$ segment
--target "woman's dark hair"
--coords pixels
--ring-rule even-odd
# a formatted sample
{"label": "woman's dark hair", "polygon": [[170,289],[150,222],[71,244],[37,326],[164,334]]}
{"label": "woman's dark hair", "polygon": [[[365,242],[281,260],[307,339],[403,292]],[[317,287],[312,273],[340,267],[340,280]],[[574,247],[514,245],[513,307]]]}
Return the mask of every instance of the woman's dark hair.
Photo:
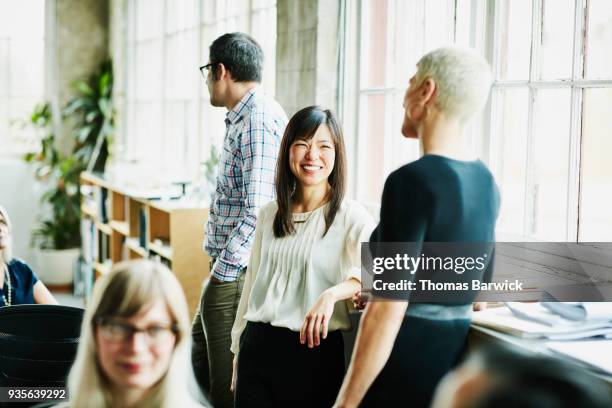
{"label": "woman's dark hair", "polygon": [[310,140],[321,125],[326,125],[331,133],[335,151],[335,163],[327,181],[330,185],[329,202],[325,215],[326,228],[323,235],[326,234],[333,222],[343,200],[346,186],[346,156],[342,130],[333,113],[329,110],[316,106],[310,106],[300,110],[291,118],[286,128],[282,139],[277,163],[276,178],[275,184],[278,209],[273,224],[274,235],[279,238],[293,234],[295,230],[292,214],[292,200],[295,193],[297,181],[289,166],[290,148],[296,140]]}
{"label": "woman's dark hair", "polygon": [[250,36],[244,33],[236,32],[225,34],[217,38],[211,45],[209,51],[209,62],[213,64],[212,71],[212,76],[213,80],[217,80],[217,65],[222,63],[231,74],[234,81],[239,82],[251,82],[249,81],[261,82],[264,59],[264,54],[260,45]]}

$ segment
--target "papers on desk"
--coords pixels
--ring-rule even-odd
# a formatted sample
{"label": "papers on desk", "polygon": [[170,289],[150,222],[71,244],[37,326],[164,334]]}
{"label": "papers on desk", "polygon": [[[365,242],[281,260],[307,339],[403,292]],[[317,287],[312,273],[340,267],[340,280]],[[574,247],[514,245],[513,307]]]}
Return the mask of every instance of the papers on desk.
{"label": "papers on desk", "polygon": [[478,312],[474,312],[472,322],[475,325],[489,328],[524,338],[543,338],[551,340],[575,340],[598,336],[612,336],[612,321],[608,317],[575,321],[566,319],[537,303],[528,303],[508,302],[506,307],[493,308]]}
{"label": "papers on desk", "polygon": [[581,363],[586,364],[589,368],[593,368],[608,374],[612,374],[612,340],[591,340],[587,341],[559,342],[550,342],[546,344],[547,348],[555,353],[568,357]]}

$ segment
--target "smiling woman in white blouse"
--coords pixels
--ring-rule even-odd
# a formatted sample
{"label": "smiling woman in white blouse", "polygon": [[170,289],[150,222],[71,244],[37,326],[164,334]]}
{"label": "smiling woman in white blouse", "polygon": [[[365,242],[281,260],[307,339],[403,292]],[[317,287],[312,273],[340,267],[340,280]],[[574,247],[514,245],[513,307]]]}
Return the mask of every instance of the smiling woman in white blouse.
{"label": "smiling woman in white blouse", "polygon": [[340,331],[351,328],[346,300],[360,291],[360,244],[367,240],[374,227],[373,219],[361,205],[344,198],[346,182],[346,158],[342,131],[333,114],[328,110],[314,106],[305,108],[296,113],[288,123],[280,148],[276,178],[277,199],[261,209],[257,220],[256,235],[232,334],[232,351],[235,355],[233,387],[236,393],[236,407],[287,406],[332,406],[344,375],[344,346]]}

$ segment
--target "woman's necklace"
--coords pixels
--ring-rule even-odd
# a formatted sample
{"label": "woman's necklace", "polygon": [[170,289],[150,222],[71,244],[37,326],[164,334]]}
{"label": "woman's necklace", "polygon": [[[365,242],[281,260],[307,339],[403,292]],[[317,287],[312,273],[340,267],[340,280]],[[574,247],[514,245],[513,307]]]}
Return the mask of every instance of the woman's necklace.
{"label": "woman's necklace", "polygon": [[293,213],[294,215],[298,215],[298,217],[305,215],[303,214],[308,214],[305,218],[301,219],[294,219],[294,223],[300,224],[303,223],[307,223],[312,216],[314,212],[315,212],[320,208],[325,205],[326,197],[324,197],[324,199],[312,210],[308,212],[304,213]]}
{"label": "woman's necklace", "polygon": [[2,292],[2,298],[5,306],[10,306],[12,302],[12,288],[10,274],[7,266],[5,264],[4,266],[4,270],[6,278],[5,281],[8,292],[8,299]]}
{"label": "woman's necklace", "polygon": [[[308,221],[312,215],[316,210],[316,209],[314,210],[309,212],[305,219],[296,219],[295,218],[294,223],[299,224],[308,222]],[[297,214],[305,214],[303,213],[294,213]]]}

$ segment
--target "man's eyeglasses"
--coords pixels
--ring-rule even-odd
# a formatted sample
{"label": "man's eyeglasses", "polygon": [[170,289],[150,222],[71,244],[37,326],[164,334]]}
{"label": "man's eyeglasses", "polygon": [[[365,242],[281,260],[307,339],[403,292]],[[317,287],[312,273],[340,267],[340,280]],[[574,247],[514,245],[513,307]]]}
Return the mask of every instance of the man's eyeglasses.
{"label": "man's eyeglasses", "polygon": [[210,63],[199,67],[199,69],[202,75],[205,79],[207,79],[208,73],[209,70],[213,67],[217,65],[219,63]]}
{"label": "man's eyeglasses", "polygon": [[178,329],[176,324],[166,327],[154,325],[141,329],[129,324],[116,319],[102,318],[98,318],[96,323],[103,338],[111,342],[116,343],[125,342],[133,338],[136,333],[142,332],[148,345],[162,343],[172,338],[178,334]]}

